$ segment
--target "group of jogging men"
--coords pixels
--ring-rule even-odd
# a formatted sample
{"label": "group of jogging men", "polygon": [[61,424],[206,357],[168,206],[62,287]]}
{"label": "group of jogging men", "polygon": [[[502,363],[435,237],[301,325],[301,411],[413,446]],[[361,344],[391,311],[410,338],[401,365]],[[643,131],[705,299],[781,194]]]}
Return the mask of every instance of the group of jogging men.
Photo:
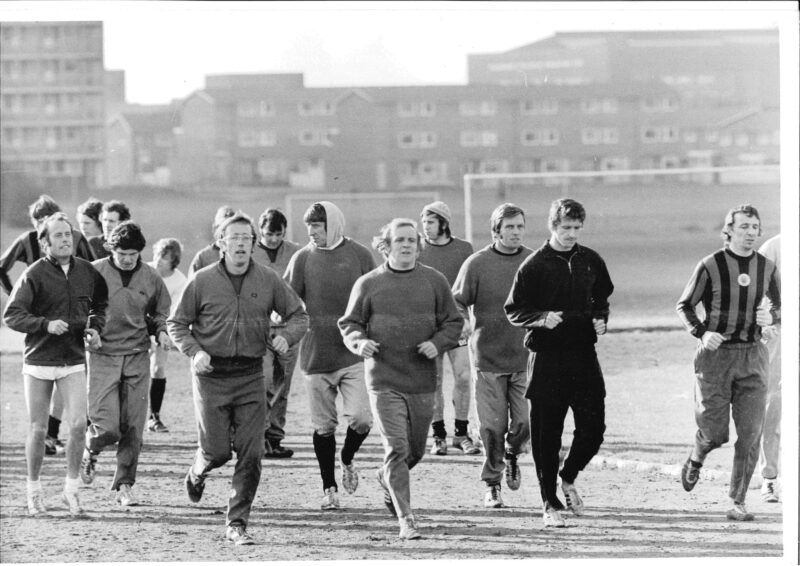
{"label": "group of jogging men", "polygon": [[[146,239],[124,203],[90,201],[78,208],[79,232],[51,199],[43,196],[30,209],[34,230],[19,237],[0,260],[0,282],[10,295],[3,318],[8,327],[26,334],[22,373],[30,424],[26,441],[28,514],[48,515],[39,478],[44,454],[60,449],[66,453],[67,473],[62,499],[73,516],[85,514],[78,495],[79,484],[93,482],[100,452],[116,444],[116,468],[111,487],[120,506],[137,505],[133,489],[144,431],[168,432],[161,418],[167,352],[174,347],[190,358],[198,447],[183,484],[192,503],[201,500],[209,473],[237,456],[226,517],[226,537],[237,545],[255,543],[247,528],[264,458],[289,458],[294,452],[284,445],[288,393],[298,357],[309,397],[314,449],[322,484],[321,510],[340,509],[337,466],[343,490],[352,495],[360,483],[354,457],[376,423],[386,455],[376,474],[387,510],[399,521],[401,539],[421,536],[411,504],[409,472],[425,455],[429,430],[433,435],[432,454],[447,455],[442,379],[445,356],[453,369],[454,447],[466,454],[483,454],[484,507],[503,508],[502,479],[511,491],[521,487],[520,456],[530,444],[542,499],[544,526],[565,527],[564,509],[582,516],[585,507],[574,482],[600,449],[605,433],[605,384],[594,344],[606,332],[613,284],[602,256],[578,242],[587,214],[582,204],[568,197],[552,202],[548,220],[549,237],[536,251],[524,245],[525,210],[511,203],[500,204],[490,216],[491,243],[474,253],[471,243],[452,236],[450,208],[439,200],[423,207],[419,221],[397,217],[383,227],[371,245],[385,260],[377,266],[371,249],[346,236],[343,211],[329,201],[314,202],[302,216],[310,242],[304,246],[286,240],[287,220],[281,211],[268,208],[256,222],[240,211],[220,206],[213,224],[214,241],[195,255],[186,279],[179,270],[181,244],[172,238],[157,241],[151,265],[141,261]],[[774,237],[759,254],[754,245],[762,230],[757,209],[745,204],[728,212],[722,232],[724,248],[700,261],[677,306],[678,314],[697,341],[695,397],[696,443],[682,470],[683,488],[693,490],[708,452],[727,442],[731,410],[737,430],[728,519],[753,520],[744,502],[764,434],[764,499],[776,502],[780,421],[780,374],[773,362],[780,318],[779,248]],[[564,420],[571,409],[576,429],[566,458],[560,458]],[[347,430],[338,456],[336,437],[339,394]],[[16,260],[30,265],[12,288],[7,273]],[[70,430],[65,448],[58,446],[58,426],[63,419]]]}

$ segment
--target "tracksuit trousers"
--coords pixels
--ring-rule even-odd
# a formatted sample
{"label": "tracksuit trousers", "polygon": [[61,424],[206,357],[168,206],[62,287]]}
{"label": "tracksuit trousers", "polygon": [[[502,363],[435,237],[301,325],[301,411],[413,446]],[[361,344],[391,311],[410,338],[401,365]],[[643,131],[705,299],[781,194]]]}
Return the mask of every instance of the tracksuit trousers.
{"label": "tracksuit trousers", "polygon": [[694,362],[696,375],[695,392],[695,419],[698,427],[692,459],[702,463],[712,450],[728,442],[730,417],[733,416],[737,437],[734,447],[734,455],[729,496],[737,503],[744,503],[749,484],[758,462],[761,436],[767,399],[768,355],[766,345],[758,343],[723,344],[718,350],[710,351],[698,344]]}
{"label": "tracksuit trousers", "polygon": [[432,420],[435,398],[435,392],[411,394],[390,390],[377,390],[369,389],[370,405],[381,436],[384,451],[383,476],[388,486],[398,517],[403,518],[412,514],[410,502],[410,471],[422,458],[426,451],[427,434]]}
{"label": "tracksuit trousers", "polygon": [[198,445],[191,471],[197,477],[206,477],[210,471],[223,465],[232,458],[231,446],[237,455],[226,518],[226,525],[247,525],[252,504],[260,481],[264,448],[264,431],[266,396],[264,374],[260,372],[242,376],[203,376],[193,375],[192,383],[198,434]]}
{"label": "tracksuit trousers", "polygon": [[139,457],[143,442],[143,433],[148,414],[149,392],[151,381],[149,351],[126,355],[108,355],[95,352],[89,352],[87,363],[88,384],[87,391],[89,426],[86,432],[86,447],[93,452],[98,453],[108,446],[118,443],[116,456],[117,466],[110,490],[117,491],[120,484],[135,485]]}
{"label": "tracksuit trousers", "polygon": [[[531,378],[527,394],[530,406],[531,446],[543,503],[557,509],[565,508],[557,496],[558,474],[565,482],[572,483],[597,453],[604,439],[605,425],[605,390],[603,377],[594,349],[578,351],[534,352],[529,357],[529,374]],[[575,426],[572,444],[559,475],[561,441],[565,418],[571,408]]]}

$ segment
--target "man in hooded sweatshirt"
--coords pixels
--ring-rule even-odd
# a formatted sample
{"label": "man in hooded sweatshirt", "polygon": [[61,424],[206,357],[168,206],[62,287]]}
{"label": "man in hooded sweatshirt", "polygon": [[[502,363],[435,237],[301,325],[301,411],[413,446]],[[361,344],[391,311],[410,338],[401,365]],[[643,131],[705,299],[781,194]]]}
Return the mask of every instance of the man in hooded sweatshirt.
{"label": "man in hooded sweatshirt", "polygon": [[300,365],[306,380],[314,429],[313,442],[323,484],[322,510],[339,509],[338,488],[335,476],[336,460],[337,394],[342,393],[343,415],[349,424],[339,459],[342,475],[342,485],[347,493],[354,493],[358,485],[358,474],[352,460],[372,427],[372,417],[365,382],[363,359],[344,346],[337,322],[345,312],[352,287],[357,279],[376,267],[374,257],[368,248],[344,236],[344,217],[340,209],[331,202],[321,201],[311,205],[303,216],[310,242],[293,255],[283,277],[305,303],[311,325],[300,346]]}

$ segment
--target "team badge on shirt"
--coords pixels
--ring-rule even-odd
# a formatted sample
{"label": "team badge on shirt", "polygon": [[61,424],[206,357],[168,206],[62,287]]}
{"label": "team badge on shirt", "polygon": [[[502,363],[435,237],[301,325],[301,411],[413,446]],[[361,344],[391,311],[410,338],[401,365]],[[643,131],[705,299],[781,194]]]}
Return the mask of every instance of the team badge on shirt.
{"label": "team badge on shirt", "polygon": [[742,273],[738,276],[737,281],[740,286],[745,287],[749,286],[751,282],[751,280],[750,276],[746,273]]}

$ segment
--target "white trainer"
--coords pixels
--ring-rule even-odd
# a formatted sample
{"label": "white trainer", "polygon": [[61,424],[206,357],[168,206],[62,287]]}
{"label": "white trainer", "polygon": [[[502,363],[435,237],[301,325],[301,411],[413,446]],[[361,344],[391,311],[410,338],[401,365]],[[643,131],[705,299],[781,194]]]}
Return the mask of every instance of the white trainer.
{"label": "white trainer", "polygon": [[321,510],[336,510],[340,508],[340,505],[336,488],[332,486],[324,490],[324,495],[322,499],[321,506]]}

